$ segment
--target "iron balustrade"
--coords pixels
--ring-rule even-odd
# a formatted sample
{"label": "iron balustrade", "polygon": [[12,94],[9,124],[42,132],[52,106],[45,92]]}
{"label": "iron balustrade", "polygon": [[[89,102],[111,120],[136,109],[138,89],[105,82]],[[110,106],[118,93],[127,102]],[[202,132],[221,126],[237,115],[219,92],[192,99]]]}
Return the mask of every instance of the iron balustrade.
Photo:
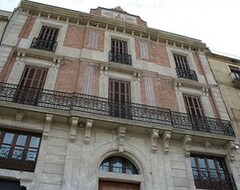
{"label": "iron balustrade", "polygon": [[132,60],[131,55],[127,54],[119,53],[120,52],[109,51],[109,61],[113,62],[124,63],[122,64],[132,65]]}
{"label": "iron balustrade", "polygon": [[26,171],[30,172],[34,172],[35,169],[38,152],[37,150],[29,148],[30,149],[25,150],[19,147],[11,148],[6,146],[2,146],[0,149],[0,168],[14,170]]}
{"label": "iron balustrade", "polygon": [[230,121],[207,117],[195,117],[185,113],[175,112],[168,109],[157,107],[133,103],[127,102],[117,102],[111,99],[78,93],[68,93],[64,92],[41,89],[24,87],[17,85],[5,83],[0,83],[0,101],[11,102],[55,109],[70,111],[70,110],[84,112],[95,114],[121,118],[152,123],[168,125],[177,128],[198,131],[223,135],[234,136],[234,131],[230,122]]}
{"label": "iron balustrade", "polygon": [[184,78],[198,81],[198,79],[195,71],[193,70],[183,68],[177,67],[176,68],[177,76],[180,78]]}
{"label": "iron balustrade", "polygon": [[231,177],[230,176],[226,171],[220,171],[212,170],[208,171],[204,170],[199,171],[195,169],[193,169],[193,175],[196,188],[204,189],[225,190],[235,190],[235,184]]}
{"label": "iron balustrade", "polygon": [[58,42],[56,41],[49,41],[45,40],[35,37],[34,36],[32,43],[30,47],[33,48],[45,50],[55,52]]}

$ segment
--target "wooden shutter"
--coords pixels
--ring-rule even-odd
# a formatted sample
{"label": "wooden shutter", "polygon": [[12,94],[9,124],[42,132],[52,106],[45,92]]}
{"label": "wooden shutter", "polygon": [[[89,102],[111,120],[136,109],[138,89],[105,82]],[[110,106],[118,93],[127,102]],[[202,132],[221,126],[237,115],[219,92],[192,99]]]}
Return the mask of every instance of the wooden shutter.
{"label": "wooden shutter", "polygon": [[111,51],[115,53],[126,54],[128,54],[127,43],[126,41],[116,40],[118,39],[112,39],[111,44]]}
{"label": "wooden shutter", "polygon": [[174,55],[174,59],[176,66],[176,67],[184,69],[189,70],[188,62],[187,61],[187,57],[186,56],[174,54],[173,57]]}
{"label": "wooden shutter", "polygon": [[41,30],[39,34],[39,39],[41,40],[53,42],[57,40],[57,36],[58,36],[59,29],[45,26],[42,26]]}
{"label": "wooden shutter", "polygon": [[130,102],[130,83],[128,82],[119,81],[110,79],[109,97],[109,98],[116,101],[117,102]]}
{"label": "wooden shutter", "polygon": [[184,95],[183,98],[184,96],[184,100],[185,104],[188,114],[195,116],[204,116],[204,114],[201,101],[200,98],[201,97],[190,96]]}
{"label": "wooden shutter", "polygon": [[22,75],[22,77],[19,84],[21,86],[37,88],[43,88],[45,81],[47,73],[47,69],[35,67],[30,66],[26,66]]}
{"label": "wooden shutter", "polygon": [[148,61],[149,58],[148,45],[145,43],[140,42],[140,55],[142,59],[147,59]]}

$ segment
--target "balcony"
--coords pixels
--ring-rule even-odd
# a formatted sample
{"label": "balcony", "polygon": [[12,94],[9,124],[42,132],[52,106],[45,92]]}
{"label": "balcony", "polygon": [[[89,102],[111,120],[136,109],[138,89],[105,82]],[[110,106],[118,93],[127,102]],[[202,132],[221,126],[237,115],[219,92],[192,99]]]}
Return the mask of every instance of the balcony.
{"label": "balcony", "polygon": [[232,79],[233,86],[237,88],[240,88],[240,71],[233,72],[233,70],[230,74],[230,75]]}
{"label": "balcony", "polygon": [[109,52],[109,61],[113,62],[124,63],[122,64],[132,65],[132,62],[131,55],[121,53],[110,51]]}
{"label": "balcony", "polygon": [[34,172],[36,163],[37,152],[34,150],[29,150],[31,149],[25,150],[24,150],[16,148],[11,148],[2,146],[0,149],[0,168],[4,169],[17,170],[23,171]]}
{"label": "balcony", "polygon": [[198,81],[198,79],[195,71],[194,70],[186,69],[178,67],[176,67],[177,76],[180,78],[184,78],[192,80]]}
{"label": "balcony", "polygon": [[48,41],[44,40],[34,37],[32,43],[30,47],[32,48],[44,50],[48,51],[55,52],[58,42],[56,41]]}
{"label": "balcony", "polygon": [[16,85],[5,83],[0,83],[0,101],[6,102],[10,102],[29,105],[54,109],[69,111],[76,111],[94,114],[133,120],[171,126],[180,129],[198,131],[208,133],[224,135],[230,136],[234,136],[234,132],[230,121],[206,117],[194,117],[187,114],[186,113],[174,112],[168,109],[127,102],[116,102],[110,99],[77,93],[67,93],[63,92],[31,88],[23,87]]}

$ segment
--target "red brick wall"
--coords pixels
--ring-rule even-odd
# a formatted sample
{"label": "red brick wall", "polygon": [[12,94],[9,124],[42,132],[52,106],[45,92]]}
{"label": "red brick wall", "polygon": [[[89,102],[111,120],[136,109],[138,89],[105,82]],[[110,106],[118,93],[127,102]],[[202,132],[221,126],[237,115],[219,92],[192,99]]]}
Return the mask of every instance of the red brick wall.
{"label": "red brick wall", "polygon": [[29,37],[30,33],[32,30],[34,24],[36,20],[36,18],[34,17],[29,17],[26,21],[24,27],[22,29],[21,34],[20,32],[19,37],[22,36],[22,38],[28,39],[27,38]]}
{"label": "red brick wall", "polygon": [[69,24],[68,27],[65,40],[64,42],[64,46],[66,46],[74,48],[82,48],[83,46],[85,32],[85,28],[80,26],[72,25]]}
{"label": "red brick wall", "polygon": [[[95,50],[102,51],[103,53],[104,49],[104,31],[99,29],[89,28],[87,28],[85,34],[84,44],[84,48]],[[94,31],[98,33],[98,42],[97,49],[96,49],[89,47],[88,46],[90,31]]]}
{"label": "red brick wall", "polygon": [[[154,63],[160,66],[169,67],[170,67],[170,63],[168,58],[166,46],[162,44],[158,44],[154,42],[147,40],[136,38],[135,37],[135,41],[136,57],[137,59],[141,59],[140,50],[140,42],[142,42],[148,44],[149,60],[146,60],[146,61]],[[143,58],[142,60],[144,60]]]}
{"label": "red brick wall", "polygon": [[174,111],[178,111],[178,107],[175,90],[174,87],[172,79],[160,76],[158,76],[157,87],[157,93],[159,102],[159,106],[161,107],[170,109]]}

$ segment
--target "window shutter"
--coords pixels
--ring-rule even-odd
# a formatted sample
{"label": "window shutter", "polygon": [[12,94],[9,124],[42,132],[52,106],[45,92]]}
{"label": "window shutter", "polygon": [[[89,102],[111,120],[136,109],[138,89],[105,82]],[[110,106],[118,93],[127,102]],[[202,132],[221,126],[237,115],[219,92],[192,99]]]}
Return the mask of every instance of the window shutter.
{"label": "window shutter", "polygon": [[98,45],[98,36],[99,34],[98,33],[94,31],[90,31],[88,45],[88,47],[97,49]]}
{"label": "window shutter", "polygon": [[142,59],[147,59],[148,61],[149,58],[148,45],[145,43],[140,42],[140,55]]}

